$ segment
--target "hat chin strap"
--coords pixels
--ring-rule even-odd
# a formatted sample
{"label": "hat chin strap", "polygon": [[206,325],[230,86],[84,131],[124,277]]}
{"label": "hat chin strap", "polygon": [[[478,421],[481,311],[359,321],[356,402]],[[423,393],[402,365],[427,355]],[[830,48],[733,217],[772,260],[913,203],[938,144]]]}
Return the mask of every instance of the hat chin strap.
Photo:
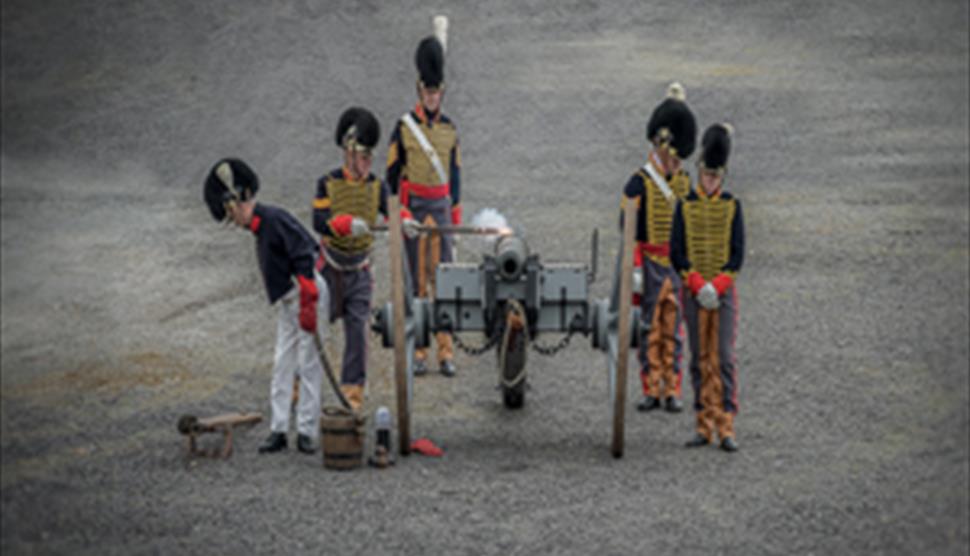
{"label": "hat chin strap", "polygon": [[231,212],[238,206],[236,200],[229,200],[222,203],[225,211],[225,217],[222,222],[223,227],[231,227],[234,222]]}
{"label": "hat chin strap", "polygon": [[423,90],[436,89],[444,93],[445,89],[445,82],[443,81],[439,83],[436,87],[432,87],[428,86],[423,82],[419,76],[416,82],[417,87],[419,90]]}
{"label": "hat chin strap", "polygon": [[708,168],[703,160],[703,152],[700,158],[696,164],[699,171],[705,171],[715,173],[722,178],[726,175],[727,171],[727,166],[723,165],[717,168]]}

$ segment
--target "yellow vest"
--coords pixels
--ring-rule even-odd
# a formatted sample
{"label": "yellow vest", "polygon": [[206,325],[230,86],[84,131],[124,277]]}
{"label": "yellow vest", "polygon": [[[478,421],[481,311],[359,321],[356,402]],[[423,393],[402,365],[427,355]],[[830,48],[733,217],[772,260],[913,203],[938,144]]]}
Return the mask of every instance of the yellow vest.
{"label": "yellow vest", "polygon": [[[402,171],[402,178],[413,183],[425,185],[438,185],[442,184],[437,172],[408,126],[402,123],[400,127],[401,137],[401,146],[406,154],[406,164]],[[436,152],[446,173],[450,173],[451,152],[457,141],[457,134],[456,129],[452,124],[439,121],[434,123],[433,127],[429,127],[427,123],[416,119],[418,126]],[[446,179],[450,180],[450,176],[446,175]]]}
{"label": "yellow vest", "polygon": [[[370,224],[374,222],[378,214],[380,199],[381,183],[379,179],[373,178],[368,181],[351,181],[343,177],[338,178],[330,177],[327,181],[327,193],[331,203],[331,211],[332,215],[347,214],[360,218]],[[359,236],[334,236],[328,238],[327,245],[346,254],[356,254],[368,251],[371,247],[374,238],[369,234]]]}
{"label": "yellow vest", "polygon": [[[661,191],[645,171],[641,169],[639,173],[644,184],[646,209],[646,237],[649,243],[656,244],[665,244],[669,242],[674,210],[674,206],[666,199]],[[690,177],[682,169],[667,182],[677,200],[682,200],[690,190]],[[670,266],[669,257],[647,254],[650,259],[665,266]]]}
{"label": "yellow vest", "polygon": [[735,198],[725,199],[719,194],[712,198],[707,197],[700,193],[697,199],[684,202],[682,206],[687,253],[692,269],[700,273],[707,282],[717,276],[730,257],[731,228],[736,208]]}

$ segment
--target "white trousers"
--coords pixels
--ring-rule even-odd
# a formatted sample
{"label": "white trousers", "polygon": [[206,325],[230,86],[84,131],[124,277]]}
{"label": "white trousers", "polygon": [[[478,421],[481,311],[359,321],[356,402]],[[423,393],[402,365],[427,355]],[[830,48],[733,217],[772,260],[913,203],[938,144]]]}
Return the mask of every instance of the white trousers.
{"label": "white trousers", "polygon": [[[321,382],[323,371],[312,335],[301,328],[299,322],[299,288],[295,286],[279,301],[278,329],[270,396],[272,412],[271,431],[288,433],[295,370],[300,376],[300,388],[297,412],[297,431],[315,440],[319,432]],[[321,338],[326,339],[329,308],[329,291],[324,280],[315,272],[315,278],[319,294],[317,323]]]}

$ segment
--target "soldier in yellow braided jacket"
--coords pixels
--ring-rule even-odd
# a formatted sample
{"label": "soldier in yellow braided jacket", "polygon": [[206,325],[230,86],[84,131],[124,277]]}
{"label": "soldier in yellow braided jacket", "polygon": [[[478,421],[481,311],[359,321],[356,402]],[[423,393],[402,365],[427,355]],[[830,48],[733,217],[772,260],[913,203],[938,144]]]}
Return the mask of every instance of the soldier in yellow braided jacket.
{"label": "soldier in yellow braided jacket", "polygon": [[[313,205],[313,226],[321,236],[322,247],[316,266],[326,282],[329,295],[329,322],[343,318],[345,331],[345,344],[341,375],[341,390],[354,409],[358,410],[362,406],[366,373],[368,328],[373,282],[369,266],[369,255],[374,241],[370,227],[379,215],[387,216],[387,187],[371,171],[372,153],[379,140],[379,125],[375,116],[365,108],[355,107],[347,110],[340,116],[334,140],[343,151],[344,165],[319,178]],[[402,210],[402,219],[408,224],[410,214]]]}
{"label": "soldier in yellow braided jacket", "polygon": [[[461,224],[462,208],[460,203],[461,185],[461,158],[457,130],[453,121],[441,112],[445,90],[444,70],[445,58],[444,45],[436,35],[427,37],[420,42],[415,54],[415,62],[418,72],[417,91],[418,101],[414,108],[400,118],[391,132],[386,178],[390,193],[399,195],[402,206],[408,208],[419,223],[429,227]],[[447,234],[423,234],[420,238],[410,239],[405,243],[415,296],[422,297],[434,296],[434,280],[438,263],[453,261],[453,238]],[[435,333],[439,371],[448,378],[455,375],[452,335],[445,331]],[[428,349],[415,349],[414,374],[419,376],[427,373]]]}
{"label": "soldier in yellow braided jacket", "polygon": [[684,296],[684,309],[692,355],[690,369],[695,396],[696,434],[686,445],[691,448],[712,444],[715,431],[721,440],[720,448],[731,453],[738,450],[734,429],[734,419],[738,411],[738,371],[735,358],[735,345],[738,317],[738,302],[735,279],[742,266],[744,251],[744,226],[740,201],[723,188],[731,145],[731,127],[726,124],[716,124],[706,129],[701,142],[702,153],[699,162],[699,184],[676,208],[671,234],[671,262],[684,279],[689,293]]}
{"label": "soldier in yellow braided jacket", "polygon": [[653,111],[647,124],[646,137],[652,148],[645,165],[632,176],[624,188],[624,198],[636,199],[638,203],[634,262],[640,277],[634,281],[634,303],[639,303],[643,320],[651,325],[651,332],[639,341],[638,357],[641,364],[640,374],[644,397],[637,405],[639,411],[650,411],[663,406],[669,413],[682,411],[681,393],[683,330],[680,304],[681,280],[670,264],[669,255],[670,229],[676,202],[690,191],[690,179],[681,162],[690,156],[695,148],[697,131],[694,117],[686,102],[685,92],[678,82],[669,86],[667,96]]}

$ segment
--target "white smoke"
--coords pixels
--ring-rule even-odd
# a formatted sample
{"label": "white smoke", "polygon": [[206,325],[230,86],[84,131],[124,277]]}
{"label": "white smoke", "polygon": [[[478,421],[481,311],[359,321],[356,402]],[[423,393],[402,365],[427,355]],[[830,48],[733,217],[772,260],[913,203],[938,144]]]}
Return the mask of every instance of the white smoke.
{"label": "white smoke", "polygon": [[[479,228],[487,228],[510,229],[507,220],[496,208],[484,208],[477,212],[471,220],[471,226]],[[496,235],[473,235],[470,242],[473,249],[480,252],[493,252],[496,242],[500,236]]]}
{"label": "white smoke", "polygon": [[472,226],[477,227],[500,228],[508,228],[507,220],[497,209],[491,208],[485,208],[476,213],[472,220]]}

